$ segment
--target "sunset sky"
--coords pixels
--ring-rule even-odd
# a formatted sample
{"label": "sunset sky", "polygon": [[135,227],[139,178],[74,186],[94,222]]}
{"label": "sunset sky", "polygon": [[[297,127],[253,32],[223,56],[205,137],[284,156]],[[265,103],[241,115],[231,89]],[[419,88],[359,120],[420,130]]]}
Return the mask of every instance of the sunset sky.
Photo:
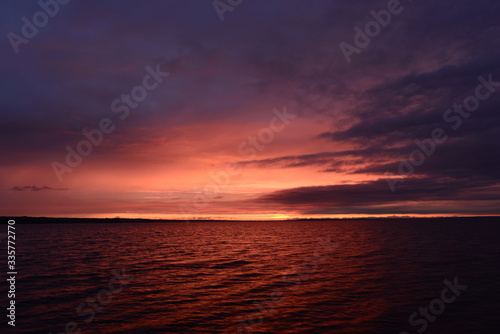
{"label": "sunset sky", "polygon": [[[406,215],[500,215],[500,83],[500,2],[491,0],[400,1],[398,12],[365,47],[357,47],[348,62],[340,46],[343,41],[355,48],[355,26],[364,31],[367,23],[375,20],[370,11],[388,10],[388,1],[282,0],[246,0],[222,14],[223,22],[210,0],[156,1],[72,1],[62,6],[34,36],[14,46],[11,32],[22,37],[23,16],[33,23],[33,15],[42,8],[36,1],[0,1],[0,24],[4,38],[1,45],[0,134],[1,140],[0,215],[66,217],[99,217],[279,219],[293,217],[340,217]],[[81,132],[96,129],[91,153],[69,166],[67,160],[68,148],[88,153],[87,137]],[[454,111],[456,104],[466,104],[474,111]],[[131,93],[137,100],[122,100]],[[412,173],[399,174],[412,166]]]}

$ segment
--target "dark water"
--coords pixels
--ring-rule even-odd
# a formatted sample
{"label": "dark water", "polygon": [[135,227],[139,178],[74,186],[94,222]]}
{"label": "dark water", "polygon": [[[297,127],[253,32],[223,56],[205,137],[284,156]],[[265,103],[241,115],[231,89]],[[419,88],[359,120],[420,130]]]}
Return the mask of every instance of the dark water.
{"label": "dark water", "polygon": [[[16,329],[6,328],[6,320],[2,320],[2,333],[63,333],[67,323],[69,332],[80,333],[382,333],[416,332],[427,326],[424,333],[498,333],[500,328],[499,294],[500,223],[484,222],[378,221],[238,222],[118,224],[17,225],[18,268]],[[428,308],[431,301],[437,314],[431,321],[417,314],[415,327],[409,324],[409,317],[421,307]],[[444,295],[450,303],[439,302],[446,278],[452,284],[455,278],[462,287],[457,296],[449,289]],[[4,254],[5,242],[1,246]]]}

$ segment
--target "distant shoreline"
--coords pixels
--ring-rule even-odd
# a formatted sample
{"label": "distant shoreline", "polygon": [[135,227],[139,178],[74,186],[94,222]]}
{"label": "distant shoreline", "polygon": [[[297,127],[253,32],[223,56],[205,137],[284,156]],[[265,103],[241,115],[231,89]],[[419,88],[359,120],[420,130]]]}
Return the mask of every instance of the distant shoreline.
{"label": "distant shoreline", "polygon": [[[198,219],[188,221],[193,223],[200,222],[285,222],[308,221],[365,221],[369,220],[378,221],[382,220],[405,221],[411,220],[418,221],[434,221],[438,222],[460,221],[496,221],[500,222],[500,216],[458,216],[456,217],[372,217],[350,218],[305,218],[273,220],[222,220]],[[102,224],[125,223],[180,223],[187,222],[186,220],[162,219],[127,218],[76,218],[54,217],[31,217],[23,216],[19,217],[3,216],[2,221],[14,220],[18,223],[25,224],[85,224],[98,223]]]}

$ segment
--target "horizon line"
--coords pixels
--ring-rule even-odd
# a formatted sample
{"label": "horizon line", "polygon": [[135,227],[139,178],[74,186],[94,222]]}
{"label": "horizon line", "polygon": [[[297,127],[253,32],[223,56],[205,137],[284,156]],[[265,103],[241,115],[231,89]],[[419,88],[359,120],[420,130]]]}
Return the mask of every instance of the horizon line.
{"label": "horizon line", "polygon": [[18,219],[30,219],[39,220],[46,219],[69,220],[73,219],[80,220],[128,221],[163,222],[248,222],[253,222],[302,221],[310,221],[314,220],[318,221],[337,220],[370,220],[393,219],[417,219],[421,220],[430,219],[448,219],[453,218],[460,219],[469,218],[467,219],[480,218],[499,218],[500,215],[483,215],[461,216],[456,215],[448,216],[430,216],[426,217],[420,216],[403,216],[392,215],[388,216],[381,216],[345,217],[321,217],[317,218],[311,217],[296,217],[276,219],[212,219],[208,218],[198,219],[172,219],[160,218],[118,217],[58,217],[36,216],[3,216],[0,218],[13,220]]}

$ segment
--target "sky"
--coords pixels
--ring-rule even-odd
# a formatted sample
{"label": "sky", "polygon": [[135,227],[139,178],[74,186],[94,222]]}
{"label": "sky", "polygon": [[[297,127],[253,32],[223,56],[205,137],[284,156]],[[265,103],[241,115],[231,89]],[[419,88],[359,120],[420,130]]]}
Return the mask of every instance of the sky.
{"label": "sky", "polygon": [[1,1],[0,87],[0,215],[63,217],[125,217],[190,219],[275,219],[305,217],[500,215],[500,40],[499,1],[488,0],[396,1],[284,0],[82,1],[77,0]]}

